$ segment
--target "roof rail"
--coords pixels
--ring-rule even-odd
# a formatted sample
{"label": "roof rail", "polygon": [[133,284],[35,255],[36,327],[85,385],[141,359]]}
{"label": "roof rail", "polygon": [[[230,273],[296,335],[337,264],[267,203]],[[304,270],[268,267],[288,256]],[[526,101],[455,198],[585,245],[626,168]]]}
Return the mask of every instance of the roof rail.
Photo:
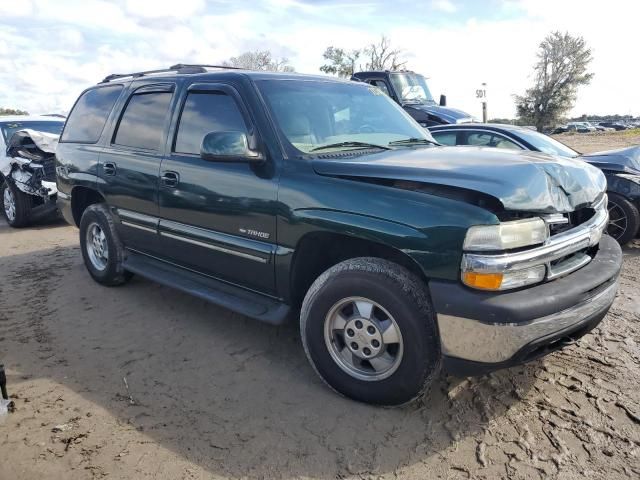
{"label": "roof rail", "polygon": [[111,74],[105,77],[100,83],[107,83],[116,79],[129,77],[136,78],[151,74],[159,73],[172,72],[183,74],[206,73],[208,68],[214,68],[240,70],[242,68],[228,66],[201,64],[177,64],[168,68],[136,72],[124,74]]}

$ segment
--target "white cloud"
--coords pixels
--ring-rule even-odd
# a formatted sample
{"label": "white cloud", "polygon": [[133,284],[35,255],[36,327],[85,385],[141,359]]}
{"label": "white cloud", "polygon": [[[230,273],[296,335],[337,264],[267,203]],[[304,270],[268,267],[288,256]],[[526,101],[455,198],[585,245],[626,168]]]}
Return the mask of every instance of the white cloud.
{"label": "white cloud", "polygon": [[454,13],[458,11],[458,7],[450,0],[435,0],[430,3],[435,10],[447,13]]}
{"label": "white cloud", "polygon": [[6,18],[27,16],[32,14],[34,9],[33,4],[30,0],[24,0],[22,1],[13,2],[9,1],[0,3],[0,18]]}
{"label": "white cloud", "polygon": [[[504,0],[487,5],[488,16],[472,18],[462,2],[430,2],[423,11],[401,5],[390,14],[380,2],[351,0],[351,4],[336,2],[311,3],[300,0],[270,0],[241,7],[234,3],[217,2],[215,7],[200,0],[181,0],[177,9],[173,0],[146,2],[142,0],[68,0],[56,2],[36,0],[36,8],[29,10],[30,2],[21,2],[10,18],[0,5],[0,105],[26,109],[34,113],[42,111],[67,111],[81,90],[99,81],[107,74],[162,67],[177,63],[217,63],[248,49],[269,48],[278,56],[286,56],[300,73],[318,73],[323,61],[322,54],[328,45],[357,48],[377,40],[383,32],[408,54],[410,68],[428,76],[434,97],[446,92],[450,104],[480,117],[480,105],[473,96],[482,81],[488,83],[490,116],[510,117],[515,114],[512,94],[523,92],[529,85],[537,46],[547,33],[556,29],[583,36],[593,51],[595,77],[590,85],[580,89],[575,113],[640,113],[640,91],[636,87],[640,66],[633,55],[637,19],[640,15],[640,2],[631,0],[618,2],[615,9],[603,7],[600,3],[550,0]],[[457,8],[456,15],[435,14],[435,8],[446,9]],[[18,26],[19,21],[28,22],[29,29]],[[33,16],[27,20],[21,17],[26,11]]]}
{"label": "white cloud", "polygon": [[146,0],[126,0],[125,6],[127,12],[138,17],[149,18],[160,18],[164,17],[177,18],[188,18],[199,13],[205,8],[205,4],[204,0],[181,0],[177,2],[174,0],[156,0],[152,1]]}

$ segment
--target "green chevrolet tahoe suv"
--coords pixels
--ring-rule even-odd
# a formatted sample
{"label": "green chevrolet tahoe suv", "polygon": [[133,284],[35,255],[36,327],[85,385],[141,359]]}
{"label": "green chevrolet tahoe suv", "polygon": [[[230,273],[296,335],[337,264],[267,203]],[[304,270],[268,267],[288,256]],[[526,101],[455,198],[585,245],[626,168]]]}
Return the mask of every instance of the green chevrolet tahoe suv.
{"label": "green chevrolet tahoe suv", "polygon": [[605,177],[600,171],[582,162],[538,153],[443,147],[375,86],[323,77],[210,68],[202,65],[177,65],[165,70],[110,76],[80,95],[66,122],[57,151],[58,202],[66,219],[79,227],[81,249],[88,272],[99,284],[123,285],[134,273],[274,325],[299,315],[302,342],[310,363],[331,388],[352,398],[376,404],[399,405],[421,396],[443,367],[454,374],[476,374],[525,362],[558,348],[588,332],[602,320],[614,299],[621,262],[620,246],[603,232],[608,221]]}

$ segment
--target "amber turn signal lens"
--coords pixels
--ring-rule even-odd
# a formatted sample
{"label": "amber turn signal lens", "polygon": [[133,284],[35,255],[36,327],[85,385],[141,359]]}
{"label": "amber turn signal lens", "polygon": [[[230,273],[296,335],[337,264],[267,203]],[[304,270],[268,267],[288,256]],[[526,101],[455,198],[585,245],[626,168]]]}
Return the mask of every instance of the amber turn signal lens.
{"label": "amber turn signal lens", "polygon": [[471,287],[488,290],[498,290],[502,283],[503,277],[503,273],[486,273],[464,272],[463,276],[463,280],[465,284]]}

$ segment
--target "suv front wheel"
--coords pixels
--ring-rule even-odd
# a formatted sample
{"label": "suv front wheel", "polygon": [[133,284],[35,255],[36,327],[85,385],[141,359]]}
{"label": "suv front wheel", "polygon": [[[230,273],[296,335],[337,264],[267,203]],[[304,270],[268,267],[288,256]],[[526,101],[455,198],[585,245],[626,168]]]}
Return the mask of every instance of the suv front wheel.
{"label": "suv front wheel", "polygon": [[80,224],[80,242],[83,259],[87,270],[95,281],[104,285],[113,286],[124,284],[131,278],[132,274],[123,268],[123,264],[125,251],[116,231],[112,216],[105,204],[93,204],[84,211]]}
{"label": "suv front wheel", "polygon": [[425,392],[439,372],[441,354],[435,321],[426,286],[422,281],[403,267],[383,259],[363,257],[347,260],[332,267],[321,275],[310,288],[304,300],[301,312],[301,335],[307,356],[318,374],[331,388],[351,398],[364,402],[383,405],[399,405],[410,402]]}

